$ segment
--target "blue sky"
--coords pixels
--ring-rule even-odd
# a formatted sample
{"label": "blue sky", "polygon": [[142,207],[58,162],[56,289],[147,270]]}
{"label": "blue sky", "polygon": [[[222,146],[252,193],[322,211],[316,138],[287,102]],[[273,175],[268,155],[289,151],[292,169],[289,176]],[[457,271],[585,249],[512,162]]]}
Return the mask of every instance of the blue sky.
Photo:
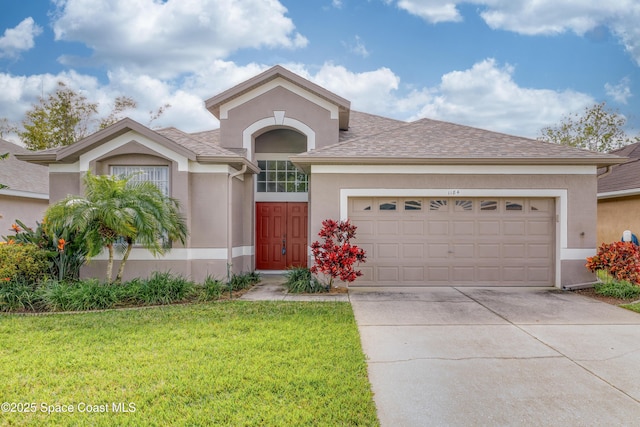
{"label": "blue sky", "polygon": [[636,134],[640,128],[639,106],[640,74],[640,3],[635,0],[600,1],[538,0],[182,0],[32,0],[28,1],[0,0],[0,116],[16,122],[42,94],[53,90],[61,80],[107,110],[116,95],[130,95],[141,105],[128,115],[146,125],[150,111],[168,103],[172,107],[153,126],[175,126],[189,132],[218,127],[217,120],[204,109],[204,100],[278,63],[350,100],[354,109],[406,120],[427,117],[535,138],[542,127],[558,123],[565,116],[602,101],[629,118],[629,133]]}

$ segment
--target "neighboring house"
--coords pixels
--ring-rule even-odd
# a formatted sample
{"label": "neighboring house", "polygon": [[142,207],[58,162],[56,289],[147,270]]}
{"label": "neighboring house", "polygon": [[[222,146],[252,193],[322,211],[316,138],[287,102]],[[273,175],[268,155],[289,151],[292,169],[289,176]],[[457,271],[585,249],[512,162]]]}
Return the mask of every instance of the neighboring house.
{"label": "neighboring house", "polygon": [[597,228],[598,244],[619,241],[624,230],[631,230],[635,235],[640,236],[640,143],[634,143],[611,152],[616,155],[630,158],[624,163],[612,166],[609,170],[602,170],[598,182],[598,223]]}
{"label": "neighboring house", "polygon": [[[278,65],[204,102],[208,110],[221,121],[219,130],[189,134],[173,128],[154,131],[127,118],[69,147],[19,156],[25,161],[49,165],[52,203],[70,193],[80,193],[82,175],[86,172],[119,174],[142,170],[171,195],[181,200],[191,235],[183,248],[177,245],[166,256],[155,259],[140,248],[131,253],[129,275],[144,275],[154,270],[169,270],[201,280],[208,275],[225,277],[228,265],[232,271],[280,271],[292,265],[308,265],[310,243],[315,240],[324,218],[349,219],[358,226],[356,243],[367,251],[367,263],[360,266],[365,275],[355,283],[381,285],[454,285],[559,286],[592,281],[594,277],[584,268],[585,258],[595,253],[597,168],[623,162],[623,158],[427,119],[408,123],[351,110],[347,100],[283,68]],[[94,260],[83,274],[98,274],[103,268]]]}
{"label": "neighboring house", "polygon": [[48,168],[40,165],[27,163],[17,160],[16,155],[30,153],[26,149],[10,142],[0,139],[0,154],[10,153],[7,159],[0,160],[0,183],[8,186],[8,188],[0,189],[0,236],[6,236],[15,232],[10,228],[18,219],[28,226],[33,227],[38,222],[42,221],[43,215],[48,206],[49,196],[49,183]]}

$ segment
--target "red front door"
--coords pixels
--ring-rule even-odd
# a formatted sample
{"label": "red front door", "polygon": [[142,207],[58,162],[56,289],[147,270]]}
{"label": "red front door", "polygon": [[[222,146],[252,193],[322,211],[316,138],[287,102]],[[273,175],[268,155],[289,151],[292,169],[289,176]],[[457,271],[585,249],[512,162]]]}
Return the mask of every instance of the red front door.
{"label": "red front door", "polygon": [[258,202],[256,206],[256,269],[265,270],[283,270],[291,266],[307,266],[307,232],[308,204],[304,202]]}

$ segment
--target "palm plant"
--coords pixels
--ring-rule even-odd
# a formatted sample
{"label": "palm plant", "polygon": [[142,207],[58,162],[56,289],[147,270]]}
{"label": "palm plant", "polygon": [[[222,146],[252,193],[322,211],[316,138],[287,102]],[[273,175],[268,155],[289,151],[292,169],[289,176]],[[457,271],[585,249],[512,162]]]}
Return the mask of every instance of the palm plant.
{"label": "palm plant", "polygon": [[119,242],[124,242],[125,248],[123,258],[116,279],[121,280],[125,265],[134,244],[139,244],[149,250],[155,255],[162,254],[169,248],[168,240],[180,240],[183,244],[188,233],[186,223],[180,212],[179,202],[175,199],[165,196],[152,182],[139,182],[132,180],[132,176],[127,177],[99,176],[87,172],[84,179],[85,197],[71,195],[53,205],[47,210],[46,217],[47,223],[54,227],[69,228],[81,233],[88,249],[87,258],[96,257],[105,247],[108,252],[108,259],[106,277],[107,282],[111,282],[114,258],[114,249]]}

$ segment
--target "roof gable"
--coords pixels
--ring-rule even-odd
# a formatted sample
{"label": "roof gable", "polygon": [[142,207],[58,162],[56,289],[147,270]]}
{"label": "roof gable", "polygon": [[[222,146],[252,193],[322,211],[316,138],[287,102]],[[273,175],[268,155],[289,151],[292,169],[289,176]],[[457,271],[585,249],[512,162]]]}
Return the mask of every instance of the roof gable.
{"label": "roof gable", "polygon": [[607,197],[606,193],[615,193],[608,195],[610,197],[640,194],[640,142],[622,147],[611,152],[613,154],[628,157],[627,161],[621,164],[613,166],[609,173],[603,173],[598,180],[598,190],[599,196]]}
{"label": "roof gable", "polygon": [[283,86],[298,93],[305,92],[312,97],[317,97],[316,103],[327,102],[337,108],[340,129],[347,129],[349,125],[350,102],[320,86],[280,66],[276,65],[260,74],[233,87],[205,101],[206,108],[218,119],[224,119],[226,113],[224,108],[225,104],[244,101],[260,94],[265,90],[273,86]]}

